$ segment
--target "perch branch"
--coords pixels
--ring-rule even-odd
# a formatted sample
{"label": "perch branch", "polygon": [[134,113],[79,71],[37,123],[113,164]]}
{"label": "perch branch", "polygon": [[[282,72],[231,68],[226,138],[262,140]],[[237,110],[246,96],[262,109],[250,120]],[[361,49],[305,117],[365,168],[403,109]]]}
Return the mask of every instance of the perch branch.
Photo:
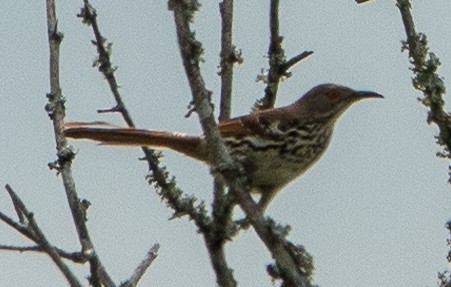
{"label": "perch branch", "polygon": [[291,286],[310,286],[309,280],[300,272],[283,236],[277,233],[275,228],[269,225],[268,221],[264,219],[261,210],[252,198],[250,194],[250,187],[247,183],[248,181],[241,167],[235,163],[228,153],[223,143],[216,124],[213,113],[213,108],[210,97],[212,93],[206,89],[204,81],[200,71],[200,58],[203,51],[201,43],[196,40],[195,36],[190,27],[190,23],[199,7],[199,3],[194,0],[189,1],[177,0],[169,0],[169,9],[173,11],[179,47],[185,71],[191,90],[195,107],[199,117],[200,124],[204,132],[209,150],[212,157],[213,164],[216,168],[224,177],[236,196],[240,205],[248,217],[252,225],[275,259],[281,278]]}

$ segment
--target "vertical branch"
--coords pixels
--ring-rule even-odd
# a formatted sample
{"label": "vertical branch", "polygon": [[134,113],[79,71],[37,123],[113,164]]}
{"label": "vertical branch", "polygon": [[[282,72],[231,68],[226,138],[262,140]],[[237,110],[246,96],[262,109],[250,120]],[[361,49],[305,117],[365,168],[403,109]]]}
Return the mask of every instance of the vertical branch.
{"label": "vertical branch", "polygon": [[285,53],[282,47],[282,43],[283,39],[279,32],[279,0],[270,0],[270,41],[268,53],[269,65],[269,69],[267,77],[267,86],[265,89],[265,96],[260,101],[258,108],[262,110],[275,107],[274,106],[278,90],[279,83],[281,76],[279,71],[279,67],[284,64],[286,60]]}
{"label": "vertical branch", "polygon": [[[101,266],[100,262],[95,251],[86,226],[82,209],[79,204],[80,201],[75,188],[75,183],[72,174],[71,163],[75,153],[68,146],[63,133],[64,129],[64,125],[65,109],[59,79],[59,49],[63,36],[57,29],[57,21],[54,0],[47,0],[47,19],[50,61],[49,60],[50,68],[50,93],[48,94],[49,102],[45,107],[53,123],[58,160],[49,166],[58,170],[62,177],[67,199],[82,248],[82,252],[90,256],[90,261],[91,266]],[[100,282],[99,267],[91,274],[93,282]],[[105,286],[115,286],[110,280],[106,280]],[[109,279],[105,272],[104,279]]]}
{"label": "vertical branch", "polygon": [[[189,23],[192,21],[195,11],[197,11],[200,5],[197,1],[174,1],[170,0],[168,3],[169,9],[174,11],[174,18],[176,26],[179,46],[182,57],[186,75],[187,75],[193,97],[193,101],[200,118],[201,125],[207,138],[207,144],[210,151],[217,151],[217,154],[212,155],[212,159],[215,163],[215,167],[223,165],[227,166],[232,164],[221,138],[214,118],[213,107],[210,100],[211,92],[206,89],[204,80],[201,74],[199,65],[203,51],[201,43],[196,40],[194,34],[190,29]],[[229,269],[225,260],[224,249],[225,235],[217,236],[224,227],[219,225],[218,219],[224,219],[230,221],[230,213],[231,207],[229,207],[229,214],[219,213],[220,208],[226,206],[219,201],[226,199],[222,184],[218,178],[215,182],[215,201],[213,213],[215,218],[215,224],[213,224],[213,230],[205,229],[203,233],[205,242],[209,252],[211,261],[217,277],[217,283],[221,286],[236,286],[236,282],[232,275],[232,271]],[[222,71],[229,76],[226,84],[230,86],[224,88],[223,100],[227,107],[223,112],[223,117],[228,117],[230,113],[231,80],[232,72],[227,69]],[[231,26],[223,29],[230,30],[231,34]]]}
{"label": "vertical branch", "polygon": [[276,100],[280,80],[284,77],[289,77],[292,75],[288,71],[290,68],[309,56],[314,53],[311,51],[305,51],[287,61],[286,58],[284,49],[282,47],[283,38],[280,34],[279,27],[279,10],[280,0],[270,0],[270,42],[268,52],[269,70],[267,76],[259,77],[258,79],[263,78],[267,85],[265,89],[265,94],[263,98],[259,99],[255,105],[255,109],[262,110],[273,108]]}
{"label": "vertical branch", "polygon": [[206,89],[204,80],[200,72],[200,58],[203,51],[201,43],[196,40],[190,26],[194,16],[200,5],[196,0],[169,0],[168,5],[169,9],[173,11],[179,47],[186,75],[190,86],[194,104],[199,117],[200,124],[204,132],[213,167],[223,175],[231,189],[236,196],[240,205],[246,214],[255,230],[275,259],[278,273],[288,286],[310,286],[309,280],[297,266],[296,259],[291,252],[288,243],[274,224],[264,219],[262,211],[251,197],[247,179],[240,165],[234,162],[226,150],[213,115],[213,108],[210,99],[211,92]]}
{"label": "vertical branch", "polygon": [[428,123],[435,123],[438,127],[440,132],[438,138],[437,143],[444,147],[444,152],[439,154],[440,157],[444,157],[451,158],[451,116],[443,108],[445,103],[443,98],[446,91],[442,78],[438,75],[437,70],[441,64],[439,59],[434,53],[429,51],[426,35],[416,32],[411,10],[411,5],[409,0],[397,0],[397,7],[399,8],[408,41],[404,42],[403,48],[408,50],[413,68],[411,68],[415,75],[413,82],[414,88],[422,92],[424,97],[420,102],[429,109],[428,118]]}
{"label": "vertical branch", "polygon": [[[214,181],[214,195],[212,215],[213,220],[212,225],[212,231],[204,235],[206,245],[210,255],[210,259],[216,275],[218,286],[237,286],[237,283],[233,276],[233,271],[228,265],[226,260],[224,247],[231,236],[233,226],[232,219],[233,208],[235,204],[231,193],[225,193],[225,183],[221,176],[215,176]],[[233,66],[235,62],[240,62],[240,55],[234,50],[232,33],[233,23],[233,0],[224,0],[219,5],[222,20],[221,43],[221,60],[220,64],[221,88],[220,104],[219,121],[228,120],[231,114],[232,88],[233,86]]]}
{"label": "vertical branch", "polygon": [[79,206],[79,199],[75,189],[75,185],[71,169],[71,160],[74,155],[68,146],[65,138],[63,134],[64,124],[65,109],[59,81],[59,47],[63,37],[61,33],[57,31],[57,22],[55,12],[55,5],[54,0],[47,0],[47,8],[48,32],[50,51],[50,94],[48,94],[49,102],[46,108],[53,122],[58,159],[54,166],[61,173],[69,205],[71,210],[78,234],[80,242],[84,251],[91,250],[93,247],[84,221],[82,212]]}
{"label": "vertical branch", "polygon": [[216,156],[212,156],[212,160],[215,166],[219,166],[223,164],[230,165],[234,162],[230,158],[222,141],[213,112],[213,106],[211,102],[211,96],[212,92],[206,89],[205,83],[200,70],[201,57],[203,53],[203,49],[202,45],[195,37],[195,33],[190,30],[190,22],[192,22],[195,12],[199,9],[200,5],[196,0],[185,1],[177,0],[169,0],[168,5],[169,9],[173,10],[179,47],[186,76],[187,76],[196,110],[200,118],[200,123],[203,130],[208,141],[207,146],[211,152],[215,151]]}
{"label": "vertical branch", "polygon": [[[441,64],[439,59],[433,52],[429,52],[428,42],[426,36],[422,33],[417,33],[415,29],[415,25],[411,11],[411,4],[409,0],[397,0],[397,6],[400,11],[407,38],[403,44],[403,48],[408,50],[411,63],[414,66],[410,69],[414,72],[413,84],[414,88],[422,92],[425,97],[420,102],[429,110],[427,119],[428,123],[435,123],[439,129],[439,136],[437,137],[437,144],[443,147],[444,151],[436,154],[440,157],[451,159],[451,115],[443,109],[445,103],[444,98],[446,90],[443,80],[436,72]],[[438,272],[439,287],[449,287],[451,284],[451,273],[448,271]],[[451,232],[451,221],[446,222],[446,228]],[[451,263],[451,251],[448,251],[447,261]],[[449,171],[450,177],[448,181],[451,184],[451,166],[449,166]],[[451,242],[448,238],[448,248]]]}
{"label": "vertical branch", "polygon": [[221,93],[220,112],[219,121],[230,119],[231,111],[232,89],[233,85],[233,65],[236,63],[242,63],[241,52],[237,51],[233,43],[233,30],[232,32],[233,24],[233,0],[225,0],[219,4],[222,22],[221,41],[221,54],[220,71],[219,75],[221,76]]}

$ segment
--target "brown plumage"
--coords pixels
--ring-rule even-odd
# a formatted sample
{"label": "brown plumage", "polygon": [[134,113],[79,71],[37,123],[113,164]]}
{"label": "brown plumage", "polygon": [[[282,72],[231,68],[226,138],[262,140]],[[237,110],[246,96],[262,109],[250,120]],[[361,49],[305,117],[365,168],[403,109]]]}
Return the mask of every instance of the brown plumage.
{"label": "brown plumage", "polygon": [[[253,191],[262,194],[259,204],[264,209],[278,191],[290,182],[301,175],[313,165],[325,151],[331,138],[335,122],[346,109],[358,100],[368,98],[383,98],[378,93],[364,91],[356,91],[346,87],[332,84],[324,84],[315,87],[294,103],[285,107],[271,109],[257,112],[244,116],[225,121],[219,123],[219,129],[224,142],[232,156],[241,162],[252,183]],[[66,137],[88,139],[109,145],[142,146],[157,148],[169,148],[210,165],[212,162],[206,148],[205,140],[199,136],[191,136],[179,133],[126,128],[89,127],[84,124],[72,123],[65,131]]]}

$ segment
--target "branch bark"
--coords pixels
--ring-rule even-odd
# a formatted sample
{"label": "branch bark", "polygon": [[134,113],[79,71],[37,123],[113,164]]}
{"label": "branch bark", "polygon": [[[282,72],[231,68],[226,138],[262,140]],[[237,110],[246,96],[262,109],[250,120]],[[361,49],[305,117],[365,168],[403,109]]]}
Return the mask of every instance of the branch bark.
{"label": "branch bark", "polygon": [[[206,228],[211,220],[206,214],[206,212],[201,204],[197,206],[194,203],[198,200],[191,196],[186,196],[181,189],[177,187],[176,182],[166,170],[164,166],[160,166],[160,155],[153,150],[146,147],[141,147],[144,154],[144,159],[147,161],[150,174],[147,177],[149,184],[154,184],[158,193],[174,211],[174,217],[179,217],[187,214],[196,224],[201,230]],[[92,27],[95,38],[93,42],[97,49],[98,55],[96,62],[100,71],[106,78],[116,102],[116,106],[107,110],[99,110],[99,112],[119,112],[129,127],[135,127],[135,124],[121,96],[115,75],[117,67],[113,67],[110,57],[111,51],[111,45],[107,43],[106,38],[101,34],[100,29],[97,23],[97,13],[94,7],[90,4],[89,0],[84,0],[84,6],[78,15],[85,24]]]}
{"label": "branch bark", "polygon": [[[207,232],[203,234],[205,243],[210,256],[210,260],[216,275],[217,284],[222,287],[236,287],[237,283],[233,275],[233,271],[229,266],[226,259],[225,250],[225,245],[232,235],[233,223],[232,217],[235,204],[233,196],[230,192],[226,193],[225,182],[220,175],[214,177],[214,184],[213,191],[214,197],[212,207],[212,228]],[[221,70],[218,74],[221,76],[221,85],[220,106],[219,121],[228,120],[231,115],[231,110],[233,79],[233,69],[234,63],[242,61],[233,44],[233,0],[223,0],[219,5],[222,23],[221,39],[220,66]]]}
{"label": "branch bark", "polygon": [[199,117],[200,124],[204,132],[209,150],[214,166],[224,177],[238,199],[240,205],[248,217],[255,230],[272,254],[275,260],[281,276],[285,282],[291,286],[310,286],[309,280],[299,272],[294,259],[291,255],[286,242],[283,237],[276,233],[274,228],[264,219],[261,211],[250,195],[250,187],[247,179],[242,169],[229,155],[223,143],[216,124],[213,113],[213,107],[211,101],[211,92],[207,90],[202,76],[200,70],[200,61],[202,53],[202,44],[196,40],[194,33],[191,31],[190,24],[194,18],[194,14],[199,8],[200,4],[194,0],[190,1],[170,0],[168,5],[169,9],[173,11],[176,28],[179,47],[186,75],[190,86],[194,104]]}
{"label": "branch bark", "polygon": [[74,287],[82,287],[82,285],[69,268],[63,261],[55,247],[51,245],[39,227],[34,217],[34,214],[27,209],[25,205],[19,197],[8,184],[5,187],[9,195],[13,201],[15,207],[26,219],[26,227],[32,235],[34,241],[47,253],[63,274],[70,285]]}
{"label": "branch bark", "polygon": [[414,88],[422,92],[425,97],[420,102],[429,109],[427,123],[435,123],[439,129],[439,135],[436,142],[444,148],[444,152],[437,155],[451,159],[451,117],[449,113],[444,110],[444,97],[446,90],[443,80],[436,72],[441,64],[439,59],[434,53],[429,51],[426,35],[416,32],[411,10],[411,3],[407,0],[397,0],[397,7],[399,8],[408,41],[404,42],[403,49],[407,49],[409,53],[409,57],[413,66],[412,70],[415,75],[413,82]]}
{"label": "branch bark", "polygon": [[270,0],[270,43],[268,51],[269,70],[265,80],[267,85],[265,89],[265,96],[256,102],[255,109],[262,110],[269,109],[274,107],[280,81],[284,77],[290,77],[288,70],[293,66],[314,53],[311,51],[305,51],[287,61],[286,58],[285,52],[282,46],[283,38],[280,34],[279,27],[279,10],[280,0]]}
{"label": "branch bark", "polygon": [[131,277],[127,281],[120,285],[120,287],[132,287],[137,286],[139,281],[150,266],[157,257],[158,256],[159,244],[154,244],[150,249],[143,260],[141,262],[137,267]]}
{"label": "branch bark", "polygon": [[95,251],[85,223],[83,211],[80,206],[80,200],[76,191],[74,179],[73,180],[71,165],[74,153],[68,145],[63,133],[64,129],[64,123],[65,109],[59,79],[59,49],[63,36],[57,29],[56,7],[54,0],[47,0],[47,20],[50,60],[50,93],[48,94],[49,102],[46,107],[46,109],[53,123],[56,145],[58,159],[49,166],[58,170],[62,177],[68,202],[72,215],[82,249],[82,252],[89,256],[89,260],[91,268],[91,278],[94,287],[101,286],[94,283],[102,281],[105,286],[116,286],[106,273],[101,263]]}

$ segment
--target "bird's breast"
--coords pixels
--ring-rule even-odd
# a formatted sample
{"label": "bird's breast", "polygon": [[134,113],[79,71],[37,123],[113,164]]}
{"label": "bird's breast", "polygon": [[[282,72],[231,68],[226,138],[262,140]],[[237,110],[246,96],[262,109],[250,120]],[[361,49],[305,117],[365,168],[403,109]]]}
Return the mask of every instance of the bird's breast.
{"label": "bird's breast", "polygon": [[307,170],[319,159],[326,149],[330,141],[332,133],[332,129],[325,126],[321,127],[316,127],[312,125],[307,125],[302,128],[297,127],[286,131],[283,137],[277,136],[272,141],[270,135],[265,137],[263,136],[244,137],[238,140],[230,138],[225,138],[225,143],[233,157],[240,161],[251,180],[254,186],[273,186],[281,188],[293,180],[301,175]]}

